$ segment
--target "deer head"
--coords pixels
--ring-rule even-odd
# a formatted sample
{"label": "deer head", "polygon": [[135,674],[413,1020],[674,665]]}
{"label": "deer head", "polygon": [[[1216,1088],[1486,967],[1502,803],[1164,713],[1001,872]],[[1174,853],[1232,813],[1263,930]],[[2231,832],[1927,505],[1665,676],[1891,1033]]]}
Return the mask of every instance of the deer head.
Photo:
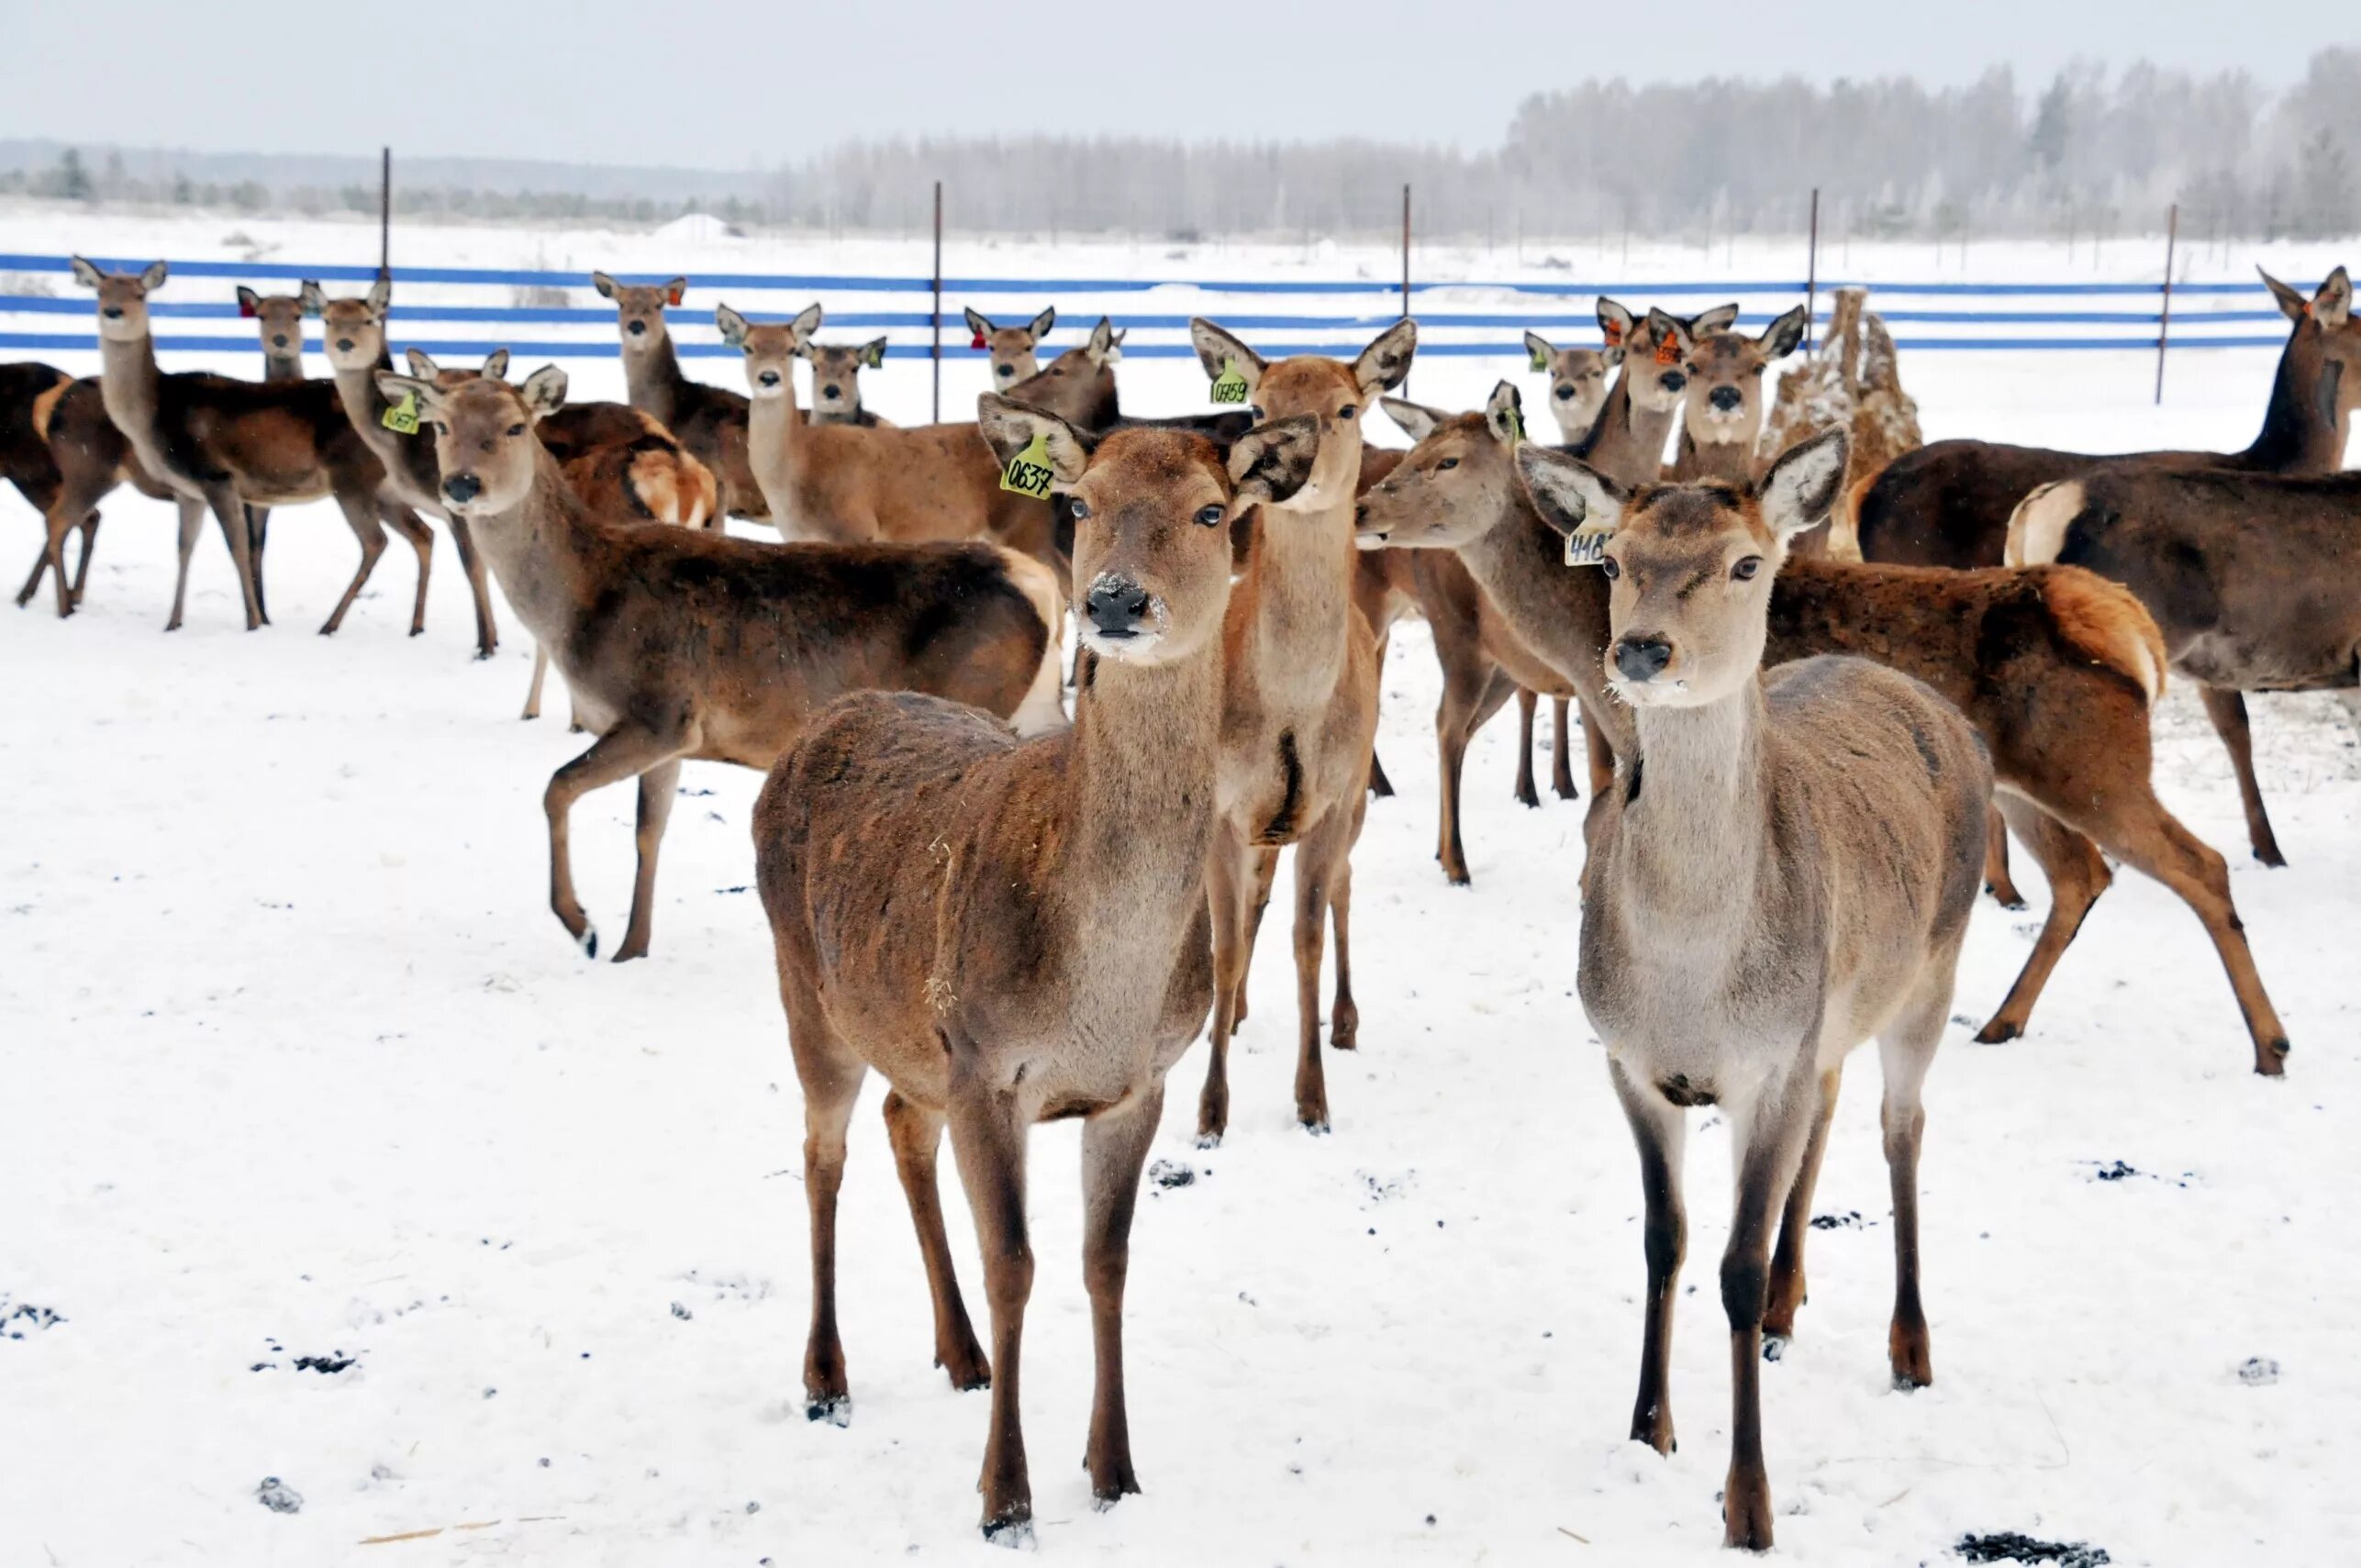
{"label": "deer head", "polygon": [[2345,268],[2340,265],[2326,277],[2310,299],[2268,273],[2258,272],[2283,313],[2294,323],[2295,349],[2319,357],[2317,390],[2322,415],[2333,423],[2348,417],[2361,399],[2361,325],[2352,312],[2352,287]]}
{"label": "deer head", "polygon": [[298,295],[262,296],[250,287],[240,284],[236,290],[241,316],[257,321],[262,350],[268,360],[299,360],[302,350],[302,322],[306,317],[318,314],[319,286],[316,282],[305,282]]}
{"label": "deer head", "polygon": [[664,314],[666,307],[683,303],[688,280],[677,276],[658,286],[621,284],[604,272],[594,272],[590,278],[599,295],[616,303],[622,345],[627,354],[651,351],[665,341],[667,334]]}
{"label": "deer head", "polygon": [[[1628,327],[1620,338],[1626,351],[1624,373],[1630,379],[1632,403],[1636,406],[1658,414],[1673,412],[1682,405],[1689,379],[1687,361],[1700,336],[1724,330],[1735,320],[1739,308],[1733,302],[1684,319],[1654,307],[1637,327]],[[1601,299],[1602,326],[1609,302]]]}
{"label": "deer head", "polygon": [[888,340],[881,336],[863,345],[820,345],[807,339],[799,341],[797,351],[809,361],[812,380],[812,407],[815,414],[847,417],[858,413],[862,406],[858,379],[861,369],[883,366]]}
{"label": "deer head", "polygon": [[1804,307],[1799,305],[1774,320],[1760,335],[1753,337],[1732,330],[1708,331],[1695,336],[1685,364],[1689,376],[1684,401],[1684,418],[1692,439],[1700,443],[1744,445],[1750,451],[1761,429],[1764,416],[1763,376],[1767,364],[1794,351],[1800,343],[1806,323]]}
{"label": "deer head", "polygon": [[821,307],[815,303],[789,322],[756,324],[725,305],[717,307],[716,322],[723,341],[743,352],[751,395],[758,399],[793,398],[793,361],[802,355],[807,339],[823,320]]}
{"label": "deer head", "polygon": [[453,516],[496,516],[514,511],[527,500],[535,481],[540,447],[530,427],[564,405],[567,389],[566,373],[552,364],[536,371],[518,387],[496,377],[459,375],[455,384],[380,371],[375,378],[380,393],[392,403],[414,395],[422,417],[433,429],[443,504]]}
{"label": "deer head", "polygon": [[1512,383],[1498,383],[1484,410],[1453,416],[1398,398],[1382,399],[1383,410],[1417,443],[1385,480],[1364,495],[1356,510],[1356,541],[1364,548],[1456,548],[1483,535],[1507,514],[1518,483],[1511,462],[1512,449],[1523,439],[1521,398]]}
{"label": "deer head", "polygon": [[85,259],[74,255],[70,263],[77,283],[96,291],[99,331],[103,339],[119,342],[135,342],[146,337],[150,329],[146,297],[165,282],[168,272],[165,261],[156,260],[139,274],[106,272]]}
{"label": "deer head", "polygon": [[1606,398],[1609,373],[1624,360],[1624,350],[1619,345],[1596,350],[1581,348],[1557,349],[1537,333],[1526,331],[1523,341],[1535,369],[1548,375],[1550,384],[1550,410],[1565,439],[1571,442],[1583,437],[1596,421]]}
{"label": "deer head", "polygon": [[356,373],[375,368],[386,350],[384,327],[390,306],[390,283],[382,277],[375,282],[363,298],[326,300],[320,307],[325,351],[333,369]]}
{"label": "deer head", "polygon": [[1169,663],[1190,656],[1219,637],[1231,577],[1231,522],[1245,506],[1283,505],[1309,478],[1321,439],[1317,421],[1305,415],[1256,426],[1224,449],[1196,432],[1155,428],[1121,428],[1096,441],[1054,415],[987,393],[978,399],[978,427],[1004,466],[1039,442],[1052,473],[1052,490],[1067,495],[1075,521],[1074,583],[1083,645],[1101,656],[1131,664]]}
{"label": "deer head", "polygon": [[977,342],[989,355],[994,385],[1002,389],[1039,373],[1036,348],[1054,327],[1056,316],[1054,306],[1044,310],[1025,326],[1000,328],[972,307],[963,307],[963,317]]}
{"label": "deer head", "polygon": [[1551,526],[1568,535],[1579,529],[1606,534],[1600,569],[1609,580],[1610,643],[1605,659],[1607,685],[1633,706],[1697,706],[1715,702],[1755,678],[1765,645],[1769,595],[1787,540],[1825,518],[1841,488],[1848,456],[1848,434],[1837,428],[1791,449],[1776,462],[1757,487],[1717,484],[1651,484],[1629,493],[1562,451],[1530,445],[1520,449],[1515,461],[1537,511]]}
{"label": "deer head", "polygon": [[1218,382],[1232,371],[1245,378],[1246,396],[1260,420],[1308,416],[1318,421],[1320,450],[1310,479],[1279,506],[1306,511],[1323,510],[1351,497],[1356,486],[1362,447],[1359,422],[1372,401],[1382,392],[1399,385],[1409,373],[1417,344],[1417,324],[1407,317],[1382,333],[1350,362],[1317,356],[1299,356],[1271,364],[1228,330],[1205,318],[1191,319],[1192,342],[1209,378]]}

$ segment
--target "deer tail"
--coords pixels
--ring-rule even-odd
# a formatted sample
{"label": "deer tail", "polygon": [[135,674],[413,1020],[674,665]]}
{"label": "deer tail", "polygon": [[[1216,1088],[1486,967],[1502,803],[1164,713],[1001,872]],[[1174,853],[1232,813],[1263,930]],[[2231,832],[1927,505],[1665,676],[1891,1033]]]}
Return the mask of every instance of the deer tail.
{"label": "deer tail", "polygon": [[2042,595],[2060,632],[2068,642],[2094,662],[2112,670],[2138,684],[2152,707],[2164,692],[2167,655],[2159,628],[2137,597],[2122,585],[2079,568],[2054,566],[2042,570]]}

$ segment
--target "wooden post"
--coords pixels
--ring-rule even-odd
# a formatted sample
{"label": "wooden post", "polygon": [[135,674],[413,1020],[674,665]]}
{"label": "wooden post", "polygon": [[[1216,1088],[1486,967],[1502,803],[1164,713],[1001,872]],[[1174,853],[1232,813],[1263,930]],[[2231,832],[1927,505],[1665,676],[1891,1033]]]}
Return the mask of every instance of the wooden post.
{"label": "wooden post", "polygon": [[2155,401],[2156,406],[2161,405],[2169,328],[2171,291],[2177,224],[2177,203],[2168,208],[2167,251],[2162,289]]}
{"label": "wooden post", "polygon": [[381,147],[381,253],[379,272],[380,278],[390,283],[390,146]]}
{"label": "wooden post", "polygon": [[932,400],[932,422],[941,423],[941,319],[942,312],[942,184],[939,179],[934,183],[933,196],[932,346],[931,350],[933,384]]}
{"label": "wooden post", "polygon": [[1814,186],[1810,197],[1808,247],[1807,314],[1802,349],[1807,354],[1813,349],[1816,325],[1816,277],[1820,206],[1820,189]]}

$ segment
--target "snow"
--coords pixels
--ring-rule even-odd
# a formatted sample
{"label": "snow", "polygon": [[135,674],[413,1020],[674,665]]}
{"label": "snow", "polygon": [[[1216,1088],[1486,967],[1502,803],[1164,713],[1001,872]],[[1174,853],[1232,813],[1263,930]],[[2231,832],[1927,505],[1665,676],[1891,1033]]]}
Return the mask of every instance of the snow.
{"label": "snow", "polygon": [[[986,1399],[953,1394],[937,1370],[919,1254],[876,1113],[858,1115],[843,1204],[841,1300],[855,1404],[849,1428],[805,1420],[799,1374],[808,1302],[798,1103],[746,840],[756,774],[692,766],[665,847],[652,960],[590,964],[546,911],[542,783],[580,745],[556,720],[516,721],[531,653],[510,615],[499,658],[473,662],[464,584],[442,539],[426,637],[406,639],[407,567],[390,553],[337,639],[311,636],[350,573],[353,546],[331,507],[283,509],[273,521],[271,629],[246,635],[218,539],[199,548],[186,630],[161,636],[173,568],[168,510],[113,495],[84,614],[3,610],[0,854],[0,1563],[994,1562],[974,1530]],[[1043,1557],[1102,1562],[1717,1562],[1730,1381],[1714,1271],[1728,1224],[1728,1129],[1695,1115],[1669,1460],[1623,1440],[1636,1374],[1643,1273],[1635,1160],[1573,989],[1581,806],[1512,803],[1513,717],[1483,731],[1466,762],[1470,890],[1448,889],[1432,861],[1434,660],[1415,624],[1394,637],[1380,745],[1400,795],[1373,805],[1355,863],[1360,1053],[1329,1059],[1333,1138],[1291,1127],[1292,974],[1284,929],[1264,933],[1222,1148],[1192,1146],[1198,1053],[1177,1068],[1133,1239],[1126,1331],[1132,1440],[1145,1494],[1095,1514],[1080,1467],[1091,1380],[1073,1126],[1035,1133],[1026,1410]],[[1929,1096],[1922,1212],[1937,1384],[1908,1396],[1887,1386],[1890,1236],[1873,1062],[1857,1062],[1820,1188],[1810,1253],[1810,1303],[1764,1393],[1781,1557],[1861,1567],[1937,1561],[1966,1533],[2100,1545],[2118,1564],[2332,1561],[2353,1527],[2361,1356],[2349,1331],[2361,1016],[2353,987],[2361,750],[2327,698],[2255,701],[2257,763],[2291,867],[2253,863],[2225,758],[2183,686],[2159,710],[2158,784],[2174,811],[2230,858],[2238,905],[2296,1049],[2284,1084],[2257,1081],[2226,982],[2194,917],[2154,883],[2123,872],[2062,964],[2022,1042],[1970,1044],[2026,953],[2044,895],[2029,856],[2016,858],[2032,913],[1980,906]],[[2268,353],[2179,358],[2160,411],[2143,354],[1904,354],[1930,439],[1966,431],[2092,448],[2244,442],[2260,414]],[[206,253],[232,225],[0,215],[0,249]],[[402,240],[484,262],[698,267],[639,240],[451,228]],[[594,917],[619,921],[629,890],[632,794],[610,788],[576,807],[576,870]],[[1122,369],[1129,406],[1202,408],[1195,367],[1134,357]],[[1437,359],[1413,374],[1420,401],[1472,406],[1507,365]],[[1109,258],[968,247],[974,272],[1087,273]],[[361,228],[247,224],[292,257],[359,252]],[[890,417],[924,417],[926,367],[892,361],[868,395]],[[964,1207],[946,1159],[944,1200],[971,1308],[985,1307]],[[916,246],[846,245],[842,267],[909,270]],[[10,492],[0,528],[29,562],[34,522]],[[619,391],[611,361],[573,361],[581,395]],[[1331,277],[1357,264],[1348,247],[1304,263]],[[961,362],[946,406],[982,384]]]}

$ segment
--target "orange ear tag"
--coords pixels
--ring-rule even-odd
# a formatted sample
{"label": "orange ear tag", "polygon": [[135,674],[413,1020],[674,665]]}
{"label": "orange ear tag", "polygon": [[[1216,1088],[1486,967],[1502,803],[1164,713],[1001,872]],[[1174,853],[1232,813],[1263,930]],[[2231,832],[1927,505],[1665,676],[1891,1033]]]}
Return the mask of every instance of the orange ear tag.
{"label": "orange ear tag", "polygon": [[1679,351],[1676,339],[1668,333],[1656,343],[1654,360],[1658,366],[1671,366],[1679,361]]}
{"label": "orange ear tag", "polygon": [[667,289],[667,300],[670,306],[679,306],[683,301],[685,291],[684,287],[674,286]]}

